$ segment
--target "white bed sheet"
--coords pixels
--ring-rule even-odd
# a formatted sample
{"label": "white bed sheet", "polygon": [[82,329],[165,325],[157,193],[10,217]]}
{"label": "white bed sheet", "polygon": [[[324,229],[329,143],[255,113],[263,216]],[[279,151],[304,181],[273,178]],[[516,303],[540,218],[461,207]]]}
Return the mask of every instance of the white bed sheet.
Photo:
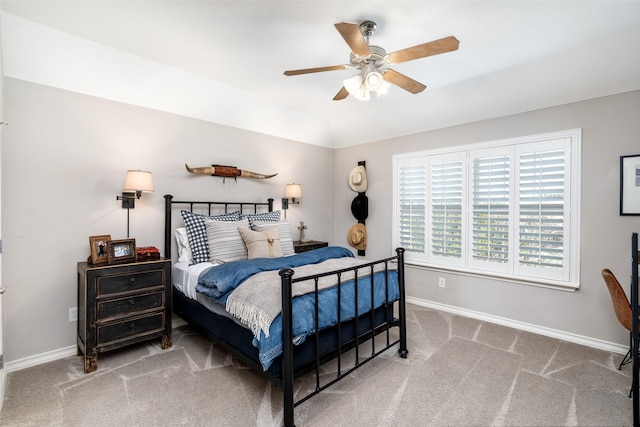
{"label": "white bed sheet", "polygon": [[212,312],[218,315],[231,319],[238,324],[246,328],[239,320],[227,312],[225,305],[217,302],[202,294],[196,292],[196,287],[200,273],[211,267],[220,264],[208,262],[191,265],[187,262],[178,262],[173,265],[172,272],[172,278],[174,287],[182,293],[190,298],[195,300]]}
{"label": "white bed sheet", "polygon": [[207,269],[220,264],[216,264],[209,262],[200,263],[190,266],[188,262],[178,262],[173,265],[172,272],[172,279],[175,287],[191,299],[197,299],[197,294],[195,289],[198,283],[198,278],[201,273]]}

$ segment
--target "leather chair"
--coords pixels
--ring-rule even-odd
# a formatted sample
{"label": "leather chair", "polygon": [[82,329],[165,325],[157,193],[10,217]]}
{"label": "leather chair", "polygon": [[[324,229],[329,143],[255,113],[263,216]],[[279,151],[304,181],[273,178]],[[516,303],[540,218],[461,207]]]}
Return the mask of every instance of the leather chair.
{"label": "leather chair", "polygon": [[[619,371],[623,366],[631,361],[631,341],[632,319],[632,310],[628,299],[622,287],[613,273],[608,269],[603,269],[601,272],[608,289],[616,316],[622,326],[629,331],[630,339],[630,348],[618,367]],[[628,396],[631,397],[633,387]]]}

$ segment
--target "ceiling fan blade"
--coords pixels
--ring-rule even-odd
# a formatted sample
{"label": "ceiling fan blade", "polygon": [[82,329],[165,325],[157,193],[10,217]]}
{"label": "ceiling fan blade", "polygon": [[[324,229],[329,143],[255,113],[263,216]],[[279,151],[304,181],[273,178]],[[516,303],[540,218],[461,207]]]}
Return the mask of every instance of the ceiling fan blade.
{"label": "ceiling fan blade", "polygon": [[412,93],[415,94],[422,92],[426,87],[426,86],[402,74],[390,69],[386,69],[383,75],[384,80]]}
{"label": "ceiling fan blade", "polygon": [[439,54],[457,50],[460,42],[453,36],[448,37],[393,52],[388,55],[388,61],[391,63],[399,63],[425,57]]}
{"label": "ceiling fan blade", "polygon": [[336,28],[349,46],[353,53],[360,56],[367,56],[371,53],[358,24],[344,22],[334,24]]}
{"label": "ceiling fan blade", "polygon": [[343,86],[338,93],[334,96],[333,100],[335,101],[345,99],[349,94],[349,93],[345,87]]}
{"label": "ceiling fan blade", "polygon": [[345,70],[351,67],[348,65],[337,65],[335,66],[330,66],[313,68],[293,70],[288,70],[284,72],[284,75],[289,76],[321,72],[339,70]]}

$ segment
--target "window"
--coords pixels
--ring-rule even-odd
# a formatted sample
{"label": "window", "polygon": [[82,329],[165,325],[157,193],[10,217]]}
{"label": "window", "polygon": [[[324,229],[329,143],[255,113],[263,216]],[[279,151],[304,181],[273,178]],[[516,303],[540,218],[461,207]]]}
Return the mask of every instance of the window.
{"label": "window", "polygon": [[464,223],[463,219],[464,197],[463,191],[464,173],[464,159],[459,152],[448,155],[436,155],[431,158],[429,194],[430,214],[430,250],[431,256],[442,264],[453,265],[459,265],[463,257],[463,235]]}
{"label": "window", "polygon": [[503,276],[514,280],[577,288],[579,281],[579,182],[578,173],[580,142],[580,129],[549,134],[429,151],[394,156],[394,245],[405,247],[407,262],[480,274]]}
{"label": "window", "polygon": [[415,159],[407,159],[398,171],[400,185],[399,190],[399,203],[397,206],[400,213],[399,220],[396,225],[397,233],[401,242],[401,246],[407,250],[417,254],[426,252],[425,240],[426,236],[426,217],[425,213],[426,201],[426,167],[423,163],[423,159],[419,157]]}

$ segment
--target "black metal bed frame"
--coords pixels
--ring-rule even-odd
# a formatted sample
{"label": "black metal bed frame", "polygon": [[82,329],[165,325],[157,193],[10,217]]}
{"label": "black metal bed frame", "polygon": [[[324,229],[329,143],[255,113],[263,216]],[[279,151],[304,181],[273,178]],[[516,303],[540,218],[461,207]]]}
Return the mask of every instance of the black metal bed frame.
{"label": "black metal bed frame", "polygon": [[[399,343],[399,356],[405,359],[408,355],[406,329],[406,306],[404,264],[404,248],[397,248],[395,256],[353,267],[312,276],[298,277],[294,278],[294,271],[290,269],[280,270],[282,295],[283,349],[281,376],[280,381],[272,379],[274,384],[283,386],[283,417],[285,427],[294,426],[294,408],[337,382],[385,351]],[[316,331],[310,339],[315,339],[315,360],[305,369],[294,370],[294,360],[292,298],[292,284],[311,279],[315,282],[316,326],[318,323],[318,279],[330,275],[337,275],[338,308],[337,347],[328,354],[321,355],[319,339],[324,330]],[[356,334],[354,338],[349,338],[343,343],[340,326],[341,275],[352,270],[355,275],[354,281],[356,312],[358,314],[358,270],[370,269],[371,308],[368,313],[354,318]],[[265,207],[271,212],[273,208],[273,198],[265,202],[220,202],[174,201],[172,195],[165,195],[165,257],[171,257],[172,228],[171,219],[172,208],[174,204],[188,205],[191,212],[196,205],[206,207],[210,215],[212,207],[221,207],[227,213],[229,206],[238,207],[242,212],[245,207],[253,207],[253,213],[257,213],[259,207]],[[374,283],[373,279],[374,267],[379,264],[384,264],[386,301],[383,305],[385,319],[381,322],[374,320]],[[294,401],[294,381],[296,373],[308,372],[315,370],[315,389]],[[388,272],[390,263],[397,263],[397,270],[399,291],[398,310],[398,318],[390,317],[389,311],[393,311],[394,302],[388,300]],[[336,360],[338,368],[335,379],[320,384],[320,365],[328,360]],[[355,361],[353,367],[342,370],[342,355],[353,348],[355,352]],[[371,352],[361,358],[359,345],[371,339]],[[223,342],[223,347],[242,360],[247,360],[245,356]],[[386,332],[385,344],[377,349],[375,337]],[[399,337],[392,341],[389,330],[393,327],[399,327]],[[366,324],[364,332],[359,329],[359,321]],[[371,316],[366,322],[360,319],[365,316]],[[212,339],[218,338],[213,334]],[[255,369],[254,364],[249,365]]]}

